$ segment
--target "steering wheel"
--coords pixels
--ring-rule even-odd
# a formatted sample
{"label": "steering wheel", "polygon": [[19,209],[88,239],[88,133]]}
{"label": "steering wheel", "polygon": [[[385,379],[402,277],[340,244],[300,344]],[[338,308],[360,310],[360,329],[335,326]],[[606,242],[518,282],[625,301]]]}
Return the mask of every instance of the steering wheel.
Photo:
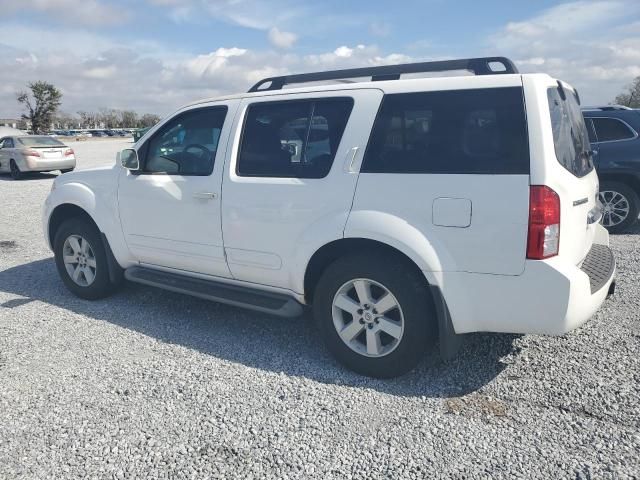
{"label": "steering wheel", "polygon": [[186,152],[190,149],[193,148],[200,150],[203,154],[204,155],[199,155],[200,158],[205,158],[209,155],[209,159],[212,153],[209,149],[204,146],[200,144],[197,144],[193,143],[195,144],[190,144],[185,147],[183,151]]}

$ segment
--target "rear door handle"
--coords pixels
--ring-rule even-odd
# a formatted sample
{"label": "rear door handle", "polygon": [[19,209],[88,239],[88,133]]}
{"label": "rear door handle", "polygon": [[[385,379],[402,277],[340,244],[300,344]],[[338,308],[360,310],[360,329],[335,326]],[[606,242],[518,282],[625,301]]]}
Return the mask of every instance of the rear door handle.
{"label": "rear door handle", "polygon": [[354,168],[356,161],[358,151],[360,147],[354,147],[349,150],[346,156],[345,162],[344,169],[347,173],[356,173]]}
{"label": "rear door handle", "polygon": [[218,193],[210,192],[197,192],[193,194],[193,197],[199,199],[206,199],[204,200],[216,199],[218,195],[216,194]]}

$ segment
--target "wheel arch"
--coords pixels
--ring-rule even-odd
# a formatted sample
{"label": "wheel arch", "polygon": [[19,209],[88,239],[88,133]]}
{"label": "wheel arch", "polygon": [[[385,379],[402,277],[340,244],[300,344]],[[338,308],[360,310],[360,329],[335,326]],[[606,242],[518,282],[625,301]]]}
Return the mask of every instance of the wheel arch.
{"label": "wheel arch", "polygon": [[631,188],[640,196],[640,174],[637,175],[629,173],[607,172],[599,172],[598,175],[600,183],[601,184],[605,182],[617,182],[622,183],[627,185]]}
{"label": "wheel arch", "polygon": [[90,214],[84,208],[72,203],[62,203],[54,208],[49,218],[47,235],[48,237],[49,243],[53,248],[56,233],[60,226],[66,221],[72,218],[76,218],[80,217],[88,220],[100,233],[101,230]]}

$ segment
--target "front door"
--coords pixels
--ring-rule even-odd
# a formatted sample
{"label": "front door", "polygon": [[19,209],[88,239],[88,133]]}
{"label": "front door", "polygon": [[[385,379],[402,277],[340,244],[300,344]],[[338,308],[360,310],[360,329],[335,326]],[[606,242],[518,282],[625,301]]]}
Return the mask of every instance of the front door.
{"label": "front door", "polygon": [[227,101],[192,107],[176,114],[159,127],[152,136],[137,148],[140,165],[140,171],[123,170],[119,180],[118,204],[123,232],[131,253],[140,263],[223,277],[230,277],[224,254],[221,225],[220,196],[221,178],[227,141],[237,102]]}

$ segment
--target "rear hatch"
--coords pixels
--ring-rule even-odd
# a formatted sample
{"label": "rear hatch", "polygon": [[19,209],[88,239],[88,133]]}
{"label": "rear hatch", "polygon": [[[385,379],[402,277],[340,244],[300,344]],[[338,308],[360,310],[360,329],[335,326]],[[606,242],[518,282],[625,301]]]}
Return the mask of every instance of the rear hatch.
{"label": "rear hatch", "polygon": [[532,178],[532,184],[540,182],[552,188],[560,198],[560,221],[559,256],[577,265],[585,258],[593,243],[598,222],[601,214],[600,206],[597,195],[598,189],[598,179],[593,163],[592,153],[584,120],[580,109],[578,93],[568,85],[561,82],[555,82],[547,86],[545,94],[548,107],[547,132],[552,137],[552,141],[545,141],[545,164],[542,175]]}

